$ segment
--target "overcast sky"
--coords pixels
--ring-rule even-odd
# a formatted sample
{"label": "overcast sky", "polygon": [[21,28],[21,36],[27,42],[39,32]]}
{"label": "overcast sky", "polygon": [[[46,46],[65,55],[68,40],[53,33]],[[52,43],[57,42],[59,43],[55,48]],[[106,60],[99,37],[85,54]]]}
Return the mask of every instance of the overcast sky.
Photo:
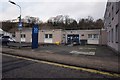
{"label": "overcast sky", "polygon": [[[51,17],[53,17],[59,15],[68,15],[72,18],[76,19],[77,20],[81,18],[86,18],[88,16],[92,16],[94,19],[103,18],[104,16],[105,9],[106,5],[106,1],[108,0],[11,0],[13,1],[21,6],[22,10],[22,17],[28,16],[39,17],[40,20],[45,21]],[[0,22],[1,20],[16,19],[19,15],[19,8],[16,6],[8,2],[8,0],[1,0],[0,3]]]}

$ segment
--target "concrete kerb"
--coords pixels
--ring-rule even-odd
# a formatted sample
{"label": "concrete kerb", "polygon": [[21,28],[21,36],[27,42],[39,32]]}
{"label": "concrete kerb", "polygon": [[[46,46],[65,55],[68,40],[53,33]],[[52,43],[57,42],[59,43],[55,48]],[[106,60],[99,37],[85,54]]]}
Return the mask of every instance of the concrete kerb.
{"label": "concrete kerb", "polygon": [[10,52],[2,51],[2,53],[6,54],[10,54],[11,55],[24,57],[33,59],[38,60],[51,62],[56,63],[67,65],[79,67],[91,69],[102,71],[107,72],[114,73],[118,73],[118,74],[120,73],[114,70],[108,70],[107,68],[93,67],[85,65],[81,65],[79,63],[79,65],[71,63],[73,64],[70,64],[70,62],[65,62],[57,60],[52,60],[54,59],[50,60],[52,59],[48,59],[40,57],[33,56],[21,54],[15,54],[14,52]]}

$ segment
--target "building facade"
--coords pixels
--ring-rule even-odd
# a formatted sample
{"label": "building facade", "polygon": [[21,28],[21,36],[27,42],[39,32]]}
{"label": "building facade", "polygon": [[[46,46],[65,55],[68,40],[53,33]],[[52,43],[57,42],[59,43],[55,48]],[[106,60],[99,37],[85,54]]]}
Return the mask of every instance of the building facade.
{"label": "building facade", "polygon": [[108,0],[106,7],[105,15],[104,16],[104,24],[107,31],[108,37],[107,41],[107,45],[113,49],[114,50],[118,52],[120,52],[120,1],[118,2],[111,2]]}
{"label": "building facade", "polygon": [[[106,37],[107,35],[105,30],[98,30],[100,29],[92,30],[70,30],[54,29],[51,29],[47,30],[39,30],[38,37],[38,42],[41,43],[51,43],[53,44],[57,42],[62,43],[70,44],[74,42],[77,43],[81,44],[83,42],[86,44],[99,44],[106,45],[107,40]],[[32,42],[32,29],[24,29],[23,31],[22,29],[21,37],[21,41],[24,42]],[[20,39],[20,34],[18,30],[15,34],[15,38],[17,42],[18,41],[19,43]]]}

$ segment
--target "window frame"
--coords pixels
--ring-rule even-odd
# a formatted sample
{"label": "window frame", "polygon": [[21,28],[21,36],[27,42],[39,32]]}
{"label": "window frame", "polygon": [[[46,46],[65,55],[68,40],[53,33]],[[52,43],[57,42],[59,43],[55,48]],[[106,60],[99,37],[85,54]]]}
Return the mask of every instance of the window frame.
{"label": "window frame", "polygon": [[46,35],[45,33],[45,37],[46,39],[49,38],[47,33]]}
{"label": "window frame", "polygon": [[[94,34],[93,33],[93,37],[94,39],[98,39],[99,38],[99,34]],[[95,36],[97,35],[97,37]]]}
{"label": "window frame", "polygon": [[93,38],[92,34],[88,34],[88,39],[93,39]]}
{"label": "window frame", "polygon": [[21,38],[26,38],[26,34],[21,34]]}
{"label": "window frame", "polygon": [[52,38],[54,36],[51,34],[49,34],[49,38]]}
{"label": "window frame", "polygon": [[119,2],[116,2],[116,14],[118,14],[119,10]]}
{"label": "window frame", "polygon": [[45,34],[44,37],[45,39],[49,39],[53,38],[53,34]]}

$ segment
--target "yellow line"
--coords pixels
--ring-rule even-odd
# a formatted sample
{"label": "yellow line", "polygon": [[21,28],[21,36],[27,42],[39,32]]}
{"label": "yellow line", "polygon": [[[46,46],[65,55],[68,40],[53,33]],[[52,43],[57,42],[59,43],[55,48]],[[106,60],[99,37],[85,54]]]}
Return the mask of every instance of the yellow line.
{"label": "yellow line", "polygon": [[[100,70],[88,69],[88,68],[81,68],[81,67],[76,67],[76,66],[69,66],[69,65],[59,64],[60,63],[48,62],[48,61],[40,61],[40,60],[30,59],[30,58],[20,57],[20,56],[13,56],[14,55],[2,54],[2,55],[11,56],[11,57],[20,58],[20,59],[30,60],[30,61],[38,62],[38,63],[45,63],[45,64],[54,65],[54,66],[64,67],[64,68],[70,68],[70,69],[81,70],[81,71],[87,71],[87,72],[91,72],[91,73],[97,73],[97,74],[107,75],[107,76],[112,76],[112,77],[120,77],[120,74],[116,74],[116,73],[109,73],[109,72],[99,71]],[[1,54],[1,53],[0,53]]]}

